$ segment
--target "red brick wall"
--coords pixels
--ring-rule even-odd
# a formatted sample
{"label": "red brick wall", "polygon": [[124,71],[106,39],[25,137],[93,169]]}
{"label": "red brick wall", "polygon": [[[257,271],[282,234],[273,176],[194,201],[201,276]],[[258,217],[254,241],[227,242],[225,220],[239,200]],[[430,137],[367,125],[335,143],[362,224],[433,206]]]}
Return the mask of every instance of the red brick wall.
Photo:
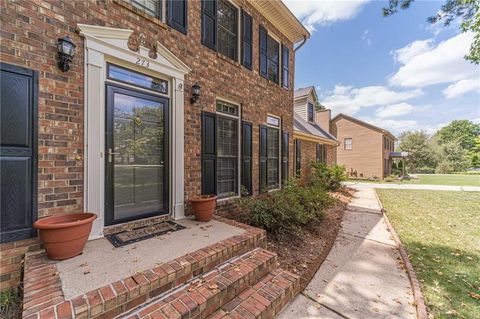
{"label": "red brick wall", "polygon": [[[39,138],[38,213],[39,217],[55,214],[81,211],[83,207],[84,135],[84,54],[83,39],[75,32],[77,23],[96,25],[134,30],[134,34],[144,33],[147,44],[158,40],[193,70],[185,79],[185,200],[201,191],[201,111],[215,111],[215,99],[220,96],[242,104],[243,119],[253,123],[253,182],[254,191],[258,192],[258,124],[264,124],[268,113],[281,116],[286,130],[292,133],[293,103],[293,89],[286,90],[258,75],[258,24],[262,23],[284,43],[290,47],[290,83],[293,88],[294,57],[292,44],[244,0],[238,1],[253,18],[253,72],[201,45],[201,30],[200,1],[188,1],[188,35],[183,34],[150,17],[145,16],[120,0],[81,0],[71,1],[49,0],[25,0],[13,1],[1,0],[1,29],[0,61],[39,70]],[[56,66],[56,39],[69,34],[77,46],[77,52],[69,72],[63,73]],[[202,86],[201,98],[193,105],[189,104],[191,86],[197,82]],[[293,154],[291,150],[290,166],[293,170]],[[293,150],[292,140],[289,148]]]}
{"label": "red brick wall", "polygon": [[[316,160],[316,147],[317,143],[309,141],[303,140],[301,142],[301,173],[300,180],[303,182],[308,182],[309,178],[312,173],[311,163]],[[331,166],[335,164],[334,154],[336,149],[332,146],[327,146],[327,164]]]}

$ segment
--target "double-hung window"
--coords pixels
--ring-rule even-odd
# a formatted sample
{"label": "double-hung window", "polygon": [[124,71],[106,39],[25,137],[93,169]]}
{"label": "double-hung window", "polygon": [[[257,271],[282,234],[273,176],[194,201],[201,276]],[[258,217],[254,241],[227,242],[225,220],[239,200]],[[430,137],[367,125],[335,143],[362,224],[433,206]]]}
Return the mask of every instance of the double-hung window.
{"label": "double-hung window", "polygon": [[289,51],[288,47],[282,44],[268,33],[268,31],[263,26],[259,26],[259,71],[261,76],[271,81],[281,85],[285,88],[289,88]]}
{"label": "double-hung window", "polygon": [[314,105],[310,102],[308,102],[307,107],[307,113],[308,121],[310,122],[314,122]]}
{"label": "double-hung window", "polygon": [[347,150],[352,150],[353,146],[352,138],[345,138],[344,141],[344,149]]}
{"label": "double-hung window", "polygon": [[215,194],[220,198],[225,198],[235,196],[239,194],[239,177],[240,121],[239,106],[222,101],[217,101],[216,106],[216,113],[203,112],[202,117],[202,194]]}
{"label": "double-hung window", "polygon": [[267,116],[267,125],[260,126],[260,186],[261,190],[265,190],[278,189],[280,186],[280,161],[281,157],[280,148],[280,119],[272,116]]}
{"label": "double-hung window", "polygon": [[187,0],[124,0],[129,2],[132,6],[142,11],[147,14],[151,15],[163,22],[165,22],[171,27],[185,34],[187,33],[187,27],[188,5]]}
{"label": "double-hung window", "polygon": [[240,9],[228,0],[202,0],[202,43],[206,46],[235,61],[239,61],[239,31]]}
{"label": "double-hung window", "polygon": [[318,143],[317,145],[316,143],[316,161],[322,163],[326,163],[327,161],[327,150],[326,145]]}

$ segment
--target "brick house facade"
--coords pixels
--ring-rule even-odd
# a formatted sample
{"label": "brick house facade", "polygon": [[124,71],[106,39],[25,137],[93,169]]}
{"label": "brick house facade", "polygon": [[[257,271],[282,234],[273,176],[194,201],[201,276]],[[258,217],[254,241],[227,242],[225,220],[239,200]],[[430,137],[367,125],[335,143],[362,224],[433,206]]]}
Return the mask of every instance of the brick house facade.
{"label": "brick house facade", "polygon": [[303,181],[307,181],[311,173],[311,163],[316,161],[326,163],[329,165],[336,165],[335,152],[338,142],[330,132],[330,110],[324,111],[318,110],[314,107],[318,100],[315,89],[312,85],[311,87],[297,89],[294,93],[294,119],[295,167],[296,175]]}
{"label": "brick house facade", "polygon": [[[260,192],[260,127],[271,126],[269,116],[279,120],[277,130],[290,136],[286,144],[290,150],[285,172],[290,176],[294,170],[293,135],[293,109],[294,45],[309,38],[309,34],[280,1],[226,0],[228,8],[236,12],[236,51],[232,60],[202,43],[205,31],[202,26],[207,16],[202,7],[203,1],[182,2],[185,6],[184,16],[179,16],[170,2],[162,2],[162,14],[156,17],[124,0],[94,0],[76,1],[34,0],[13,1],[1,0],[1,31],[0,59],[2,63],[34,71],[38,76],[38,170],[37,205],[32,220],[46,216],[91,210],[103,204],[104,197],[95,197],[104,191],[103,178],[97,179],[94,172],[97,166],[102,168],[107,154],[98,151],[105,151],[103,125],[106,95],[105,88],[108,63],[132,71],[129,76],[144,76],[165,81],[168,86],[165,96],[171,114],[168,152],[171,167],[165,172],[171,177],[164,186],[169,188],[167,214],[179,219],[189,214],[188,199],[202,192],[202,113],[218,114],[218,101],[237,108],[238,148],[242,142],[240,127],[243,121],[251,123],[252,132],[251,177],[252,193]],[[0,282],[4,288],[17,284],[20,278],[20,259],[25,252],[40,247],[36,237],[2,243]],[[276,82],[261,73],[260,57],[262,53],[260,37],[261,31],[266,43],[278,43]],[[76,45],[76,52],[68,72],[62,72],[57,66],[57,39],[68,35]],[[243,13],[251,17],[251,66],[245,67],[244,58]],[[105,225],[105,216],[101,214],[92,237],[101,236]],[[197,83],[202,87],[200,95],[196,103],[190,103],[192,86]],[[237,169],[236,184],[241,182],[241,169]],[[282,171],[279,164],[278,172],[279,188]],[[222,202],[218,207],[228,206],[229,200]],[[173,171],[180,164],[185,169]],[[241,167],[239,150],[237,164]],[[104,92],[95,96],[93,91]],[[137,88],[126,85],[131,91]],[[171,73],[162,73],[163,68]]]}

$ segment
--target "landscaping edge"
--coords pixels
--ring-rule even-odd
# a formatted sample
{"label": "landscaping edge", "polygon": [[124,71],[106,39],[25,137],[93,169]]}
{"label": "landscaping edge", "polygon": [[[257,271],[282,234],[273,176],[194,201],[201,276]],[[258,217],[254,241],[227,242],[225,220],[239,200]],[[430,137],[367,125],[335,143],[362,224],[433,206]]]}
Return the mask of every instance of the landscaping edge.
{"label": "landscaping edge", "polygon": [[411,263],[406,250],[400,239],[398,235],[395,231],[393,227],[386,214],[386,210],[383,205],[378,195],[376,190],[374,189],[375,196],[379,204],[386,224],[395,242],[398,247],[401,257],[406,269],[412,289],[414,296],[414,300],[416,308],[417,314],[417,319],[428,319],[428,313],[427,308],[425,304],[424,298],[414,269]]}

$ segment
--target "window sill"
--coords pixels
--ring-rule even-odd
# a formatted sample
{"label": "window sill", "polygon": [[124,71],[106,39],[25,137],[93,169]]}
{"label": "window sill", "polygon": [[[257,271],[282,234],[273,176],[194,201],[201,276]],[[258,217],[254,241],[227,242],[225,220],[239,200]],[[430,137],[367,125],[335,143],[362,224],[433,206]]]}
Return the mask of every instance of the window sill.
{"label": "window sill", "polygon": [[226,197],[217,199],[217,202],[223,202],[234,199],[237,199],[241,197],[240,195],[236,195],[234,196]]}
{"label": "window sill", "polygon": [[135,7],[123,0],[112,0],[114,4],[115,3],[123,7],[149,21],[158,25],[164,29],[166,30],[169,29],[168,25],[164,22],[153,16],[141,11],[141,10]]}
{"label": "window sill", "polygon": [[237,61],[233,60],[230,58],[218,52],[216,52],[217,57],[222,60],[231,64],[235,66],[239,67],[242,65]]}

